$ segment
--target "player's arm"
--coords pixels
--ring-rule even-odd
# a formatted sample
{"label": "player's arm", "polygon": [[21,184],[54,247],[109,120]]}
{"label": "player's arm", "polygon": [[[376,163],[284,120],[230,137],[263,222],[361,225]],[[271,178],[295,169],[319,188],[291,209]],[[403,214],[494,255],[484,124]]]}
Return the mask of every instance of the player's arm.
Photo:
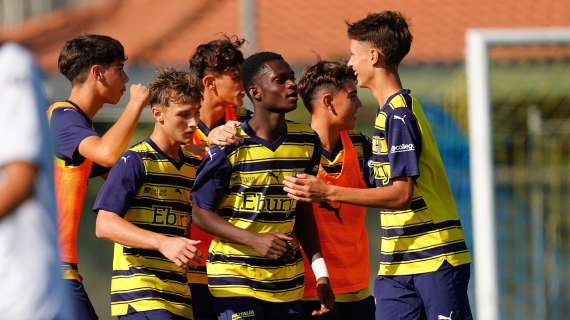
{"label": "player's arm", "polygon": [[231,169],[224,152],[218,146],[213,146],[207,154],[206,158],[198,170],[197,177],[193,186],[191,195],[193,206],[193,213],[192,222],[205,231],[219,238],[234,242],[243,244],[251,247],[264,256],[273,259],[277,259],[284,255],[287,251],[287,242],[293,239],[284,234],[276,233],[257,233],[248,231],[234,226],[228,222],[216,212],[219,202],[220,195],[223,194],[228,187],[231,174]]}
{"label": "player's arm", "polygon": [[295,225],[295,232],[306,255],[309,260],[317,281],[317,292],[321,305],[320,310],[313,310],[311,315],[318,316],[329,312],[333,308],[334,300],[334,295],[331,288],[328,273],[325,262],[321,253],[320,242],[311,204],[306,202],[299,202],[297,205],[297,211]]}
{"label": "player's arm", "polygon": [[369,207],[392,209],[399,209],[408,208],[412,200],[414,182],[411,177],[394,178],[391,186],[380,188],[370,188],[366,189],[345,187],[329,184],[311,175],[305,174],[301,174],[296,177],[286,177],[284,182],[286,191],[290,197],[296,200],[305,202],[322,201],[334,201]]}
{"label": "player's arm", "polygon": [[12,211],[32,195],[34,188],[34,184],[37,168],[34,164],[24,161],[14,161],[6,164],[0,169],[3,176],[0,183],[0,218],[1,218]]}
{"label": "player's arm", "polygon": [[201,208],[197,205],[193,205],[193,219],[192,223],[194,223],[203,230],[217,237],[230,241],[246,245],[254,249],[262,255],[268,258],[277,260],[283,256],[287,251],[287,242],[293,239],[282,233],[257,233],[235,227],[213,211]]}
{"label": "player's arm", "polygon": [[105,239],[118,243],[125,246],[143,249],[157,250],[170,260],[180,267],[181,266],[200,262],[201,254],[197,249],[195,245],[201,241],[192,240],[184,237],[172,237],[163,235],[158,233],[143,229],[125,220],[117,213],[99,209],[96,221],[96,235],[98,238]]}
{"label": "player's arm", "polygon": [[200,257],[195,246],[198,242],[182,237],[169,237],[158,233],[143,229],[123,219],[130,205],[131,201],[142,184],[145,174],[145,168],[137,153],[128,150],[124,155],[121,160],[116,163],[111,170],[106,181],[101,188],[93,205],[94,211],[98,213],[96,221],[96,237],[109,240],[126,246],[144,249],[156,250],[160,252],[167,258],[179,266],[185,265]]}
{"label": "player's arm", "polygon": [[78,147],[79,153],[84,157],[96,163],[106,167],[111,167],[119,158],[126,148],[136,128],[137,123],[142,111],[149,101],[149,92],[147,87],[141,84],[137,84],[130,87],[130,99],[126,106],[124,111],[114,125],[101,137],[95,135],[87,137],[81,141]]}
{"label": "player's arm", "polygon": [[[390,185],[379,188],[360,189],[329,185],[313,176],[305,175],[300,175],[296,177],[286,177],[284,184],[289,196],[300,201],[320,201],[324,200],[344,202],[364,206],[391,209],[402,209],[409,208],[413,195],[415,180],[419,175],[419,158],[421,151],[421,136],[417,122],[411,110],[407,108],[399,108],[394,111],[394,115],[387,120],[387,137],[389,154],[388,155],[391,170]],[[406,119],[405,122],[398,119]],[[395,121],[394,116],[398,116]]]}

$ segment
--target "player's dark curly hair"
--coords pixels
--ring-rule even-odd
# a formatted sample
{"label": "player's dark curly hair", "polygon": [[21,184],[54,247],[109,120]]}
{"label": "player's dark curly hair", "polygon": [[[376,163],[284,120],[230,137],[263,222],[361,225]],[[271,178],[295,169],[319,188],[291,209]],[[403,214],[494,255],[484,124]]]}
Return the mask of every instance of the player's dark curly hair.
{"label": "player's dark curly hair", "polygon": [[334,94],[341,89],[347,80],[356,82],[356,76],[353,70],[345,64],[339,62],[327,61],[318,61],[317,63],[307,68],[298,83],[298,90],[306,108],[310,112],[312,112],[313,106],[312,102],[316,93],[321,89],[326,88],[332,89]]}
{"label": "player's dark curly hair", "polygon": [[159,70],[149,84],[150,102],[150,106],[158,105],[167,106],[171,103],[182,103],[199,104],[202,99],[202,93],[203,89],[202,84],[195,76],[185,71],[177,70],[173,68],[165,68]]}
{"label": "player's dark curly hair", "polygon": [[348,37],[354,40],[368,42],[382,51],[384,62],[389,66],[397,66],[407,54],[409,52],[413,38],[409,30],[408,24],[405,19],[399,12],[393,11],[385,11],[378,13],[373,13],[369,14],[362,20],[352,23],[347,22],[348,30]]}
{"label": "player's dark curly hair", "polygon": [[90,34],[79,36],[66,42],[60,53],[58,60],[58,69],[63,75],[73,83],[81,83],[85,81],[87,77],[87,71],[94,65],[98,64],[108,68],[115,61],[123,62],[127,60],[122,44],[117,40],[108,36],[102,35]]}
{"label": "player's dark curly hair", "polygon": [[202,79],[205,75],[210,74],[217,76],[233,68],[239,69],[240,65],[245,61],[242,53],[239,49],[245,40],[236,36],[231,37],[225,36],[223,38],[215,40],[199,45],[194,53],[189,60],[189,67],[191,72],[195,73],[198,79]]}
{"label": "player's dark curly hair", "polygon": [[249,89],[264,64],[269,61],[280,60],[284,60],[284,58],[279,54],[272,52],[260,52],[252,55],[245,60],[241,67],[241,75],[244,89],[247,95],[251,98],[249,94]]}

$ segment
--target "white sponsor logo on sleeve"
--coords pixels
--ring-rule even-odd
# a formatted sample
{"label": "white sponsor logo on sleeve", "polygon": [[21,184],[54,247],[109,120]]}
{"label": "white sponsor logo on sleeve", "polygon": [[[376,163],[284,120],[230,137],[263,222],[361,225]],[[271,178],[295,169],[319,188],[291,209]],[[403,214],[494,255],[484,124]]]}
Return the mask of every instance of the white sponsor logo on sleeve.
{"label": "white sponsor logo on sleeve", "polygon": [[391,153],[406,152],[410,152],[415,150],[415,148],[414,144],[410,144],[403,144],[395,146],[392,146],[390,151]]}

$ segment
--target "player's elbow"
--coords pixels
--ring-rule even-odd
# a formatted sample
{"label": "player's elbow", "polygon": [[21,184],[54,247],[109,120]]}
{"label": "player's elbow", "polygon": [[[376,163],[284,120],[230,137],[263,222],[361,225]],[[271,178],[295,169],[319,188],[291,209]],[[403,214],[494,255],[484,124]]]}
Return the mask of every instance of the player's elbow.
{"label": "player's elbow", "polygon": [[104,215],[100,210],[97,216],[96,223],[95,234],[98,239],[103,239],[110,240],[108,232],[109,229],[108,224]]}
{"label": "player's elbow", "polygon": [[396,199],[394,199],[394,207],[393,209],[401,210],[410,208],[412,199],[412,192],[402,192],[397,195]]}
{"label": "player's elbow", "polygon": [[104,167],[110,168],[111,167],[116,163],[120,156],[121,155],[117,153],[112,150],[106,148],[102,148],[102,150],[100,150],[99,154],[95,162],[100,165]]}

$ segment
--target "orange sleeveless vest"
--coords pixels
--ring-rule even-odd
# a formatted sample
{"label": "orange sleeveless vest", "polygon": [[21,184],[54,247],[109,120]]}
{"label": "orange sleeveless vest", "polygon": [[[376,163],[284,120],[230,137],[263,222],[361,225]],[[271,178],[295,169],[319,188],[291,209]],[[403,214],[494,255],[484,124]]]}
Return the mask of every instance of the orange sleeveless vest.
{"label": "orange sleeveless vest", "polygon": [[[203,253],[202,266],[206,266],[206,260],[209,249],[213,236],[201,229],[197,226],[191,222],[189,234],[192,240],[202,240],[196,247]],[[234,106],[230,105],[225,107],[225,122],[232,120],[237,121],[237,115]],[[189,282],[194,283],[202,283],[207,284],[207,278],[203,275],[195,275],[191,272],[188,274]],[[196,131],[193,136],[192,143],[196,144],[203,143],[207,137],[200,134],[201,132]],[[203,160],[203,154],[202,157]]]}
{"label": "orange sleeveless vest", "polygon": [[[79,262],[77,256],[77,243],[78,229],[81,215],[83,211],[87,191],[88,181],[92,166],[92,161],[85,159],[80,165],[76,166],[67,165],[65,160],[55,157],[54,174],[55,192],[58,217],[58,232],[61,258],[63,262],[76,264]],[[47,111],[48,121],[50,124],[53,111],[59,108],[69,108],[78,109],[69,102],[56,102],[50,106]]]}
{"label": "orange sleeveless vest", "polygon": [[[313,210],[319,235],[321,248],[330,275],[333,292],[339,294],[354,292],[368,287],[370,273],[367,230],[365,225],[366,207],[336,202],[325,202],[323,203],[313,203]],[[341,130],[340,134],[343,147],[343,163],[341,173],[335,176],[327,174],[321,166],[316,176],[330,184],[347,187],[360,188],[366,188],[358,160],[357,154],[348,133]],[[303,252],[305,268],[305,285],[304,298],[317,297],[315,277],[307,258]]]}

